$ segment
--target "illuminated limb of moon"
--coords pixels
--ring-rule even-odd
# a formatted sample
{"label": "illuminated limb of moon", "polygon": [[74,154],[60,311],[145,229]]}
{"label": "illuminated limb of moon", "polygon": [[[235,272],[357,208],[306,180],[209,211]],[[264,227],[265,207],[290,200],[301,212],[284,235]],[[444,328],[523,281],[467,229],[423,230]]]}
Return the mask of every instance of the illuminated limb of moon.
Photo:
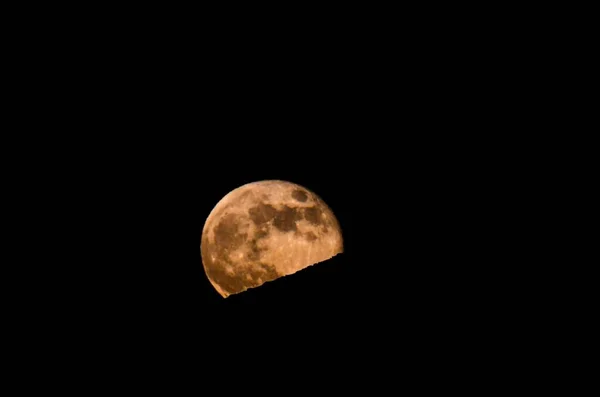
{"label": "illuminated limb of moon", "polygon": [[251,183],[233,190],[220,201],[211,212],[204,225],[201,242],[202,261],[207,275],[214,288],[224,297],[244,291],[280,277],[291,274],[343,252],[343,240],[338,221],[329,207],[314,193],[303,187],[289,182],[272,180]]}

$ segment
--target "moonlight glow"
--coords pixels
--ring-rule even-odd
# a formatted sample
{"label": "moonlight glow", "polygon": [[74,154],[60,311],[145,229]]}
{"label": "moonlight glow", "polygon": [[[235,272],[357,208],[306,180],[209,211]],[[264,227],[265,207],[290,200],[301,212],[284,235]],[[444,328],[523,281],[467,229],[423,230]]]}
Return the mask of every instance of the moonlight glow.
{"label": "moonlight glow", "polygon": [[208,278],[217,291],[224,297],[244,291],[280,277],[294,273],[311,265],[328,259],[343,251],[342,235],[338,222],[330,208],[314,193],[298,185],[283,181],[261,181],[242,186],[230,192],[216,205],[205,222],[201,240],[201,251],[202,261]]}

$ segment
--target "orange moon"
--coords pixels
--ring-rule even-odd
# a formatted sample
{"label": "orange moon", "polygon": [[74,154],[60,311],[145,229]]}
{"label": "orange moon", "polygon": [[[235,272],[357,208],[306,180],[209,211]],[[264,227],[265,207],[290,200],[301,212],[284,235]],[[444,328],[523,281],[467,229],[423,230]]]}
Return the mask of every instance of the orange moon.
{"label": "orange moon", "polygon": [[339,223],[331,210],[320,197],[311,191],[294,183],[277,180],[266,180],[247,184],[235,189],[222,198],[210,213],[204,225],[201,240],[201,258],[208,279],[220,295],[224,297],[245,291],[281,277],[292,274],[316,263],[324,261],[343,252],[343,240]]}

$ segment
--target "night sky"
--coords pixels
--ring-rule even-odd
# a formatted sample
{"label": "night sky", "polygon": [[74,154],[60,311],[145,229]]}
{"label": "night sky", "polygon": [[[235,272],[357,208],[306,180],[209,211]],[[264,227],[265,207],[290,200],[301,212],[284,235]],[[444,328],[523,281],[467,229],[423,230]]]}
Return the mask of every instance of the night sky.
{"label": "night sky", "polygon": [[[217,382],[205,375],[205,365],[227,375],[231,364],[261,372],[242,386],[253,393],[278,378],[259,364],[264,351],[273,351],[305,367],[302,373],[274,359],[269,362],[295,378],[280,394],[288,395],[320,364],[326,377],[335,379],[340,362],[359,370],[339,373],[340,383],[351,384],[375,364],[392,372],[374,371],[393,385],[384,392],[400,392],[409,367],[431,382],[424,369],[441,362],[445,371],[467,356],[472,368],[486,370],[478,363],[517,351],[515,340],[536,339],[528,327],[546,298],[533,293],[543,266],[535,249],[524,253],[538,236],[537,227],[550,227],[554,217],[539,210],[542,199],[532,194],[547,168],[547,162],[534,160],[534,154],[556,155],[543,147],[545,136],[526,138],[531,131],[545,134],[539,122],[554,119],[547,107],[535,114],[538,91],[551,99],[553,75],[542,75],[553,60],[536,66],[528,60],[547,31],[534,28],[535,39],[502,44],[515,25],[505,18],[486,36],[482,32],[497,10],[466,18],[482,26],[469,27],[438,6],[428,5],[420,19],[410,12],[378,10],[363,23],[362,5],[356,17],[343,14],[340,6],[328,16],[311,9],[326,29],[321,34],[304,18],[286,36],[287,13],[270,19],[280,26],[271,28],[237,10],[238,17],[255,26],[235,31],[234,7],[230,5],[213,28],[208,22],[218,17],[203,10],[188,12],[179,8],[167,19],[161,5],[155,18],[143,15],[151,6],[138,7],[129,15],[116,8],[95,25],[87,20],[99,10],[70,17],[81,26],[73,26],[40,13],[52,26],[33,34],[17,55],[6,57],[26,76],[6,75],[18,88],[8,102],[24,109],[9,134],[24,140],[22,147],[6,143],[6,152],[19,154],[6,170],[20,185],[6,192],[22,195],[26,208],[9,214],[36,214],[21,223],[34,234],[16,265],[39,284],[39,297],[24,289],[16,299],[32,299],[32,309],[20,313],[35,320],[28,343],[52,350],[41,367],[56,367],[57,358],[67,357],[82,373],[93,360],[101,378],[112,370],[127,378],[133,372],[156,379],[171,368],[175,378],[189,368],[192,381],[210,385],[201,393],[229,395],[237,378]],[[203,226],[212,209],[227,193],[244,184],[271,179],[293,182],[318,194],[338,218],[344,241],[344,252],[329,260],[245,292],[223,299],[208,281],[201,261],[200,244]],[[12,42],[30,30],[25,24],[11,31]],[[42,261],[30,259],[30,252],[43,253]],[[168,379],[166,392],[179,382]]]}

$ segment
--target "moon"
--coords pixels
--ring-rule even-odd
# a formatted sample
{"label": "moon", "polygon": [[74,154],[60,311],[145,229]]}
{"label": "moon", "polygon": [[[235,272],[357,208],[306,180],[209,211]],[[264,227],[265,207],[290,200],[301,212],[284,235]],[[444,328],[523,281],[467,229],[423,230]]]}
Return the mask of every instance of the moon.
{"label": "moon", "polygon": [[246,184],[233,190],[221,199],[210,213],[204,225],[201,240],[201,258],[207,277],[215,289],[224,298],[259,286],[269,281],[291,274],[343,252],[343,240],[339,223],[332,211],[321,198],[311,191],[299,185],[290,182],[278,180],[267,180]]}

